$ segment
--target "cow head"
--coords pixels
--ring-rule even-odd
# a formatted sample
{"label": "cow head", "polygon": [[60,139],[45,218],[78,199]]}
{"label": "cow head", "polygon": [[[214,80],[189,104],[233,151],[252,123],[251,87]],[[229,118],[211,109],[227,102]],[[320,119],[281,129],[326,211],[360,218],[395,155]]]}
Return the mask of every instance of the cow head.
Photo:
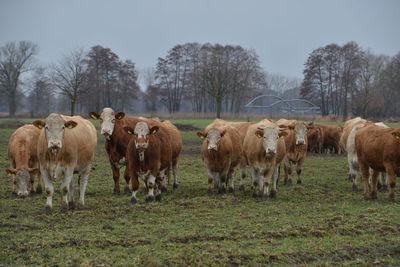
{"label": "cow head", "polygon": [[207,142],[207,147],[208,151],[218,151],[218,144],[221,138],[225,135],[226,131],[225,129],[221,131],[215,128],[211,128],[207,133],[203,132],[198,132],[197,135],[198,135],[200,139],[208,141]]}
{"label": "cow head", "polygon": [[104,108],[102,112],[100,114],[96,112],[90,112],[89,115],[92,119],[99,119],[101,122],[101,134],[105,136],[107,140],[108,139],[109,139],[113,132],[115,123],[115,120],[119,120],[125,117],[125,113],[121,112],[115,113],[113,109],[109,108]]}
{"label": "cow head", "polygon": [[306,144],[307,132],[308,128],[307,128],[306,124],[302,123],[297,123],[293,126],[289,126],[288,128],[295,133],[295,144],[298,145],[304,145]]}
{"label": "cow head", "polygon": [[30,175],[35,173],[38,172],[38,168],[29,168],[25,169],[22,168],[18,169],[6,169],[6,173],[10,176],[14,176],[14,182],[16,187],[17,193],[18,196],[22,196],[24,197],[29,195],[29,193],[28,186],[31,179],[30,180]]}
{"label": "cow head", "polygon": [[263,146],[265,150],[266,157],[273,157],[277,152],[277,146],[279,138],[283,138],[287,136],[289,134],[285,131],[286,130],[273,125],[269,125],[264,127],[260,127],[256,130],[255,134],[257,138],[263,138]]}
{"label": "cow head", "polygon": [[45,137],[48,145],[48,149],[50,149],[55,154],[62,148],[65,129],[69,130],[76,127],[78,123],[74,121],[70,120],[71,121],[66,121],[58,114],[52,113],[44,120],[46,121],[41,120],[33,121],[33,125],[40,129],[44,129],[45,133]]}
{"label": "cow head", "polygon": [[391,132],[391,133],[395,139],[396,138],[399,142],[400,140],[400,131],[397,129]]}
{"label": "cow head", "polygon": [[143,151],[147,149],[148,148],[150,135],[154,135],[158,132],[159,128],[158,126],[154,126],[150,128],[149,129],[149,125],[145,122],[138,122],[133,130],[130,126],[125,126],[124,129],[127,133],[134,136],[135,148],[139,151]]}

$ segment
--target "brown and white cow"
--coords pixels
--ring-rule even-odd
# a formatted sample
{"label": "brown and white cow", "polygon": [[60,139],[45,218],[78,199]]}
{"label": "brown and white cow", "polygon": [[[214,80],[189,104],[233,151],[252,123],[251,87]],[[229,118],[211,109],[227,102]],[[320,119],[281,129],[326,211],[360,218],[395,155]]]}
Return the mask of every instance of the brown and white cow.
{"label": "brown and white cow", "polygon": [[340,139],[340,146],[342,150],[343,151],[347,151],[346,149],[348,137],[350,134],[353,128],[358,124],[363,124],[367,123],[367,120],[363,119],[360,117],[355,117],[357,118],[350,119],[346,121],[343,127],[343,131],[341,136]]}
{"label": "brown and white cow", "polygon": [[147,189],[146,203],[154,200],[161,201],[161,192],[162,182],[160,173],[166,173],[171,166],[172,160],[172,151],[170,137],[165,129],[164,130],[158,126],[160,122],[156,122],[154,126],[147,120],[143,118],[132,127],[130,125],[123,128],[129,134],[133,136],[128,145],[126,154],[127,164],[127,170],[131,179],[132,187],[132,192],[131,203],[133,204],[137,203],[137,197],[136,195],[139,189],[139,182],[138,178],[141,176],[144,178]]}
{"label": "brown and white cow", "polygon": [[302,122],[293,121],[287,124],[283,121],[279,120],[277,123],[278,126],[282,128],[288,128],[289,132],[285,139],[286,153],[284,160],[284,167],[285,173],[284,184],[288,185],[292,184],[291,174],[292,176],[291,163],[296,164],[297,184],[301,184],[302,182],[301,178],[302,166],[305,159],[306,158],[308,142],[307,133],[308,129],[306,123]]}
{"label": "brown and white cow", "polygon": [[72,117],[54,113],[52,113],[44,120],[39,120],[32,123],[41,130],[38,142],[38,148],[37,150],[40,167],[41,176],[45,185],[47,196],[47,201],[46,208],[50,211],[53,205],[52,201],[54,190],[53,181],[58,179],[62,181],[61,185],[62,199],[62,210],[66,210],[74,207],[74,203],[73,194],[74,188],[72,180],[74,172],[79,174],[80,195],[79,202],[81,206],[84,206],[85,200],[85,193],[92,162],[97,142],[97,137],[95,127],[88,121],[79,116]]}
{"label": "brown and white cow", "polygon": [[[254,191],[253,196],[260,196],[265,199],[269,197],[275,197],[277,192],[276,185],[278,178],[278,173],[279,165],[284,158],[286,152],[285,143],[283,139],[287,134],[284,130],[279,128],[279,126],[266,119],[250,126],[245,137],[243,148],[247,163],[252,168],[252,184]],[[272,188],[270,194],[268,189],[271,185],[271,177],[272,179]]]}
{"label": "brown and white cow", "polygon": [[24,125],[16,130],[9,139],[8,146],[8,158],[10,161],[10,168],[6,170],[7,174],[12,177],[13,185],[12,193],[21,196],[27,196],[31,193],[35,193],[34,185],[35,177],[37,181],[37,187],[36,192],[40,194],[42,190],[39,177],[39,162],[37,156],[37,144],[40,133],[39,129],[32,125]]}
{"label": "brown and white cow", "polygon": [[[355,136],[355,143],[359,166],[361,172],[364,189],[364,199],[377,199],[377,185],[379,172],[386,172],[388,178],[389,192],[389,199],[394,201],[395,199],[396,176],[400,176],[400,128],[386,128],[372,124],[364,127],[358,130]],[[372,168],[372,173],[371,192],[369,189],[369,168]]]}
{"label": "brown and white cow", "polygon": [[[126,153],[127,147],[132,136],[127,133],[124,129],[124,127],[134,125],[138,122],[138,118],[134,117],[126,117],[124,112],[116,112],[112,109],[107,107],[102,110],[102,113],[90,112],[89,115],[92,119],[99,119],[101,123],[100,126],[100,133],[106,138],[105,147],[112,171],[114,183],[114,193],[120,193],[120,187],[119,182],[120,174],[120,168],[126,165]],[[129,185],[130,181],[130,178],[125,168],[124,176],[126,184],[124,189],[125,193],[130,193]]]}
{"label": "brown and white cow", "polygon": [[218,190],[218,193],[225,193],[229,183],[229,191],[234,192],[234,172],[236,167],[238,166],[242,159],[242,144],[239,132],[233,127],[229,126],[229,123],[215,121],[207,126],[204,131],[196,133],[203,141],[201,149],[201,155],[207,169],[208,177],[208,189],[211,193],[213,188]]}

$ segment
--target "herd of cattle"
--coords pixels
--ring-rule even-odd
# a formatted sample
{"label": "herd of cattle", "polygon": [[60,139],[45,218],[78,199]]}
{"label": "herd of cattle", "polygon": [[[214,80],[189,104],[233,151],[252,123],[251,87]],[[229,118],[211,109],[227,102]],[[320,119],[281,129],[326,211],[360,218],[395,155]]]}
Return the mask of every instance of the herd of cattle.
{"label": "herd of cattle", "polygon": [[[240,190],[244,190],[246,172],[250,171],[252,179],[251,185],[254,196],[263,198],[276,197],[280,166],[284,168],[284,185],[292,184],[292,164],[296,165],[297,183],[301,183],[302,166],[308,150],[317,153],[341,153],[346,151],[349,165],[349,178],[353,184],[353,190],[357,189],[356,182],[360,172],[364,188],[364,198],[376,199],[378,182],[389,187],[389,199],[394,201],[395,193],[396,175],[400,175],[400,129],[388,127],[382,123],[373,123],[358,117],[347,121],[343,126],[329,126],[283,119],[276,121],[265,119],[259,122],[229,122],[217,119],[196,135],[203,141],[201,148],[201,155],[207,170],[209,191],[223,193],[234,190],[234,175],[236,168],[240,168]],[[23,197],[35,191],[34,181],[37,180],[36,193],[42,192],[39,176],[44,183],[47,199],[46,208],[51,210],[54,190],[53,181],[61,180],[62,210],[74,208],[74,187],[72,182],[74,174],[78,174],[80,194],[79,205],[84,206],[85,192],[97,142],[96,130],[91,122],[79,116],[68,116],[52,113],[44,120],[39,120],[19,128],[11,135],[8,145],[8,156],[11,167],[5,171],[13,178],[13,193]],[[147,193],[146,201],[161,201],[161,193],[166,190],[172,172],[174,189],[178,187],[177,172],[177,165],[182,146],[182,140],[178,129],[169,121],[162,121],[157,118],[127,117],[122,112],[116,113],[110,108],[104,108],[101,113],[91,112],[88,116],[101,122],[101,133],[105,138],[105,145],[112,171],[114,182],[114,192],[120,193],[119,179],[121,166],[125,166],[124,176],[126,183],[125,192],[131,192],[131,203],[137,203],[137,193],[139,189],[139,177],[143,178]]]}

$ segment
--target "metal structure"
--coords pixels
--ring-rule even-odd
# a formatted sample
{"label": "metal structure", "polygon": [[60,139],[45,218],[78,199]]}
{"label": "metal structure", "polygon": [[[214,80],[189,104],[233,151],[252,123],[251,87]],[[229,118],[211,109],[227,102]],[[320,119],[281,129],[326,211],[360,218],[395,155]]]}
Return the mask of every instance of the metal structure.
{"label": "metal structure", "polygon": [[[284,114],[311,114],[315,115],[320,114],[320,108],[316,105],[308,100],[302,99],[284,99],[278,96],[274,95],[261,95],[254,98],[248,103],[244,107],[248,109],[252,108],[263,109],[268,109],[269,113]],[[256,104],[255,101],[261,102],[261,104]]]}

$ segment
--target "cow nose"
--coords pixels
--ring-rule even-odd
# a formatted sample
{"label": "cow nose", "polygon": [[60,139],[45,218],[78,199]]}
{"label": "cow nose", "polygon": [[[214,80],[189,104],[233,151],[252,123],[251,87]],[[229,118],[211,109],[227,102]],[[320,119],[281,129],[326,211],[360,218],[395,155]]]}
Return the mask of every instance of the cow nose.
{"label": "cow nose", "polygon": [[29,193],[28,191],[19,191],[17,194],[18,196],[23,197],[27,197]]}
{"label": "cow nose", "polygon": [[103,134],[106,135],[111,135],[111,129],[103,129]]}
{"label": "cow nose", "polygon": [[302,145],[305,144],[304,140],[298,140],[297,143],[298,145]]}
{"label": "cow nose", "polygon": [[50,141],[50,147],[53,148],[59,148],[61,145],[59,141]]}
{"label": "cow nose", "polygon": [[146,144],[144,143],[137,143],[137,148],[146,148]]}
{"label": "cow nose", "polygon": [[209,145],[208,148],[208,150],[212,150],[217,151],[217,146],[215,145]]}
{"label": "cow nose", "polygon": [[275,154],[275,150],[270,148],[267,148],[266,152],[269,154],[273,154],[271,155]]}

